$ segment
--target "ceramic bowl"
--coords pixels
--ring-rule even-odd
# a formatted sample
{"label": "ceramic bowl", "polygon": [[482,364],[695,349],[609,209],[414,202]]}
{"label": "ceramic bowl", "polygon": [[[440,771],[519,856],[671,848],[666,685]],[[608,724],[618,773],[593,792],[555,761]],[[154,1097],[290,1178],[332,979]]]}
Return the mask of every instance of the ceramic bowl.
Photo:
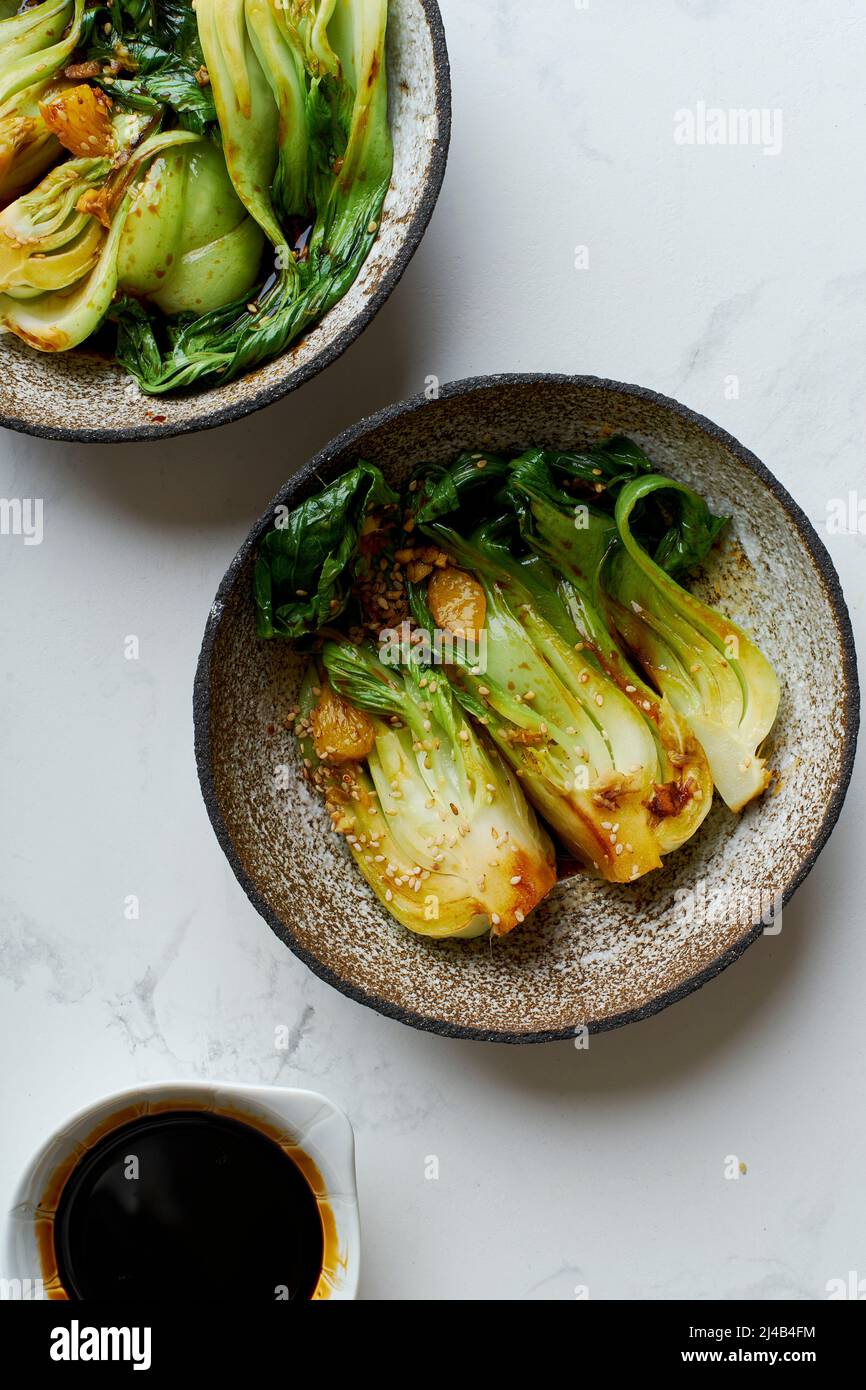
{"label": "ceramic bowl", "polygon": [[436,0],[390,0],[387,48],[390,80],[390,115],[394,144],[394,172],[378,239],[352,288],[311,331],[284,354],[226,385],[169,397],[147,397],[117,365],[93,353],[39,354],[8,335],[0,339],[0,425],[42,437],[95,442],[114,442],[158,438],[213,427],[245,416],[280,399],[335,361],[367,327],[401,278],[423,236],[433,212],[445,172],[451,125],[450,73],[444,31]]}
{"label": "ceramic bowl", "polygon": [[[767,469],[731,436],[685,407],[642,388],[585,377],[522,376],[479,379],[444,388],[438,400],[401,403],[345,432],[290,480],[247,538],[228,570],[208,618],[195,689],[196,751],[204,797],[216,834],[246,894],[281,939],[316,973],[356,1000],[413,1026],[452,1036],[517,1043],[556,1039],[639,1020],[680,999],[733,962],[763,931],[778,932],[782,907],[810,871],[836,820],[849,782],[858,724],[857,675],[850,621],[831,560],[804,513]],[[380,906],[332,832],[324,808],[301,781],[297,745],[283,722],[297,695],[301,664],[285,643],[260,641],[255,635],[251,574],[257,540],[273,524],[275,504],[292,506],[362,457],[377,462],[394,483],[420,461],[446,462],[467,447],[585,446],[612,429],[637,439],[659,469],[696,486],[717,512],[736,518],[723,544],[713,553],[695,588],[751,631],[779,671],[784,695],[767,753],[780,778],[773,791],[736,817],[717,801],[699,833],[658,871],[624,888],[577,877],[560,883],[524,926],[498,941],[434,943],[402,930]],[[289,793],[274,769],[288,767]]]}
{"label": "ceramic bowl", "polygon": [[[294,1153],[317,1196],[325,1235],[323,1271],[314,1297],[347,1301],[356,1297],[360,1264],[360,1231],[355,1173],[353,1130],[345,1114],[323,1096],[306,1090],[187,1081],[143,1084],[107,1097],[83,1109],[52,1134],[27,1166],[16,1190],[6,1223],[3,1257],[3,1292],[10,1299],[64,1298],[53,1261],[52,1221],[64,1182],[85,1151],[112,1129],[146,1115],[179,1109],[206,1110],[244,1121],[261,1130]],[[250,1195],[251,1211],[255,1205],[255,1194]]]}

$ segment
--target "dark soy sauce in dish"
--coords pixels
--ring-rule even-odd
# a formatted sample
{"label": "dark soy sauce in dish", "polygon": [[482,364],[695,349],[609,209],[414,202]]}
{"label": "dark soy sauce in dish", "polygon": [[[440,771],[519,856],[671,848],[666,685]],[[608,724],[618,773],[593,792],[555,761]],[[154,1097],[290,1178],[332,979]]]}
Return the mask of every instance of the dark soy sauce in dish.
{"label": "dark soy sauce in dish", "polygon": [[306,1300],[312,1297],[322,1270],[324,1250],[323,1226],[316,1198],[301,1170],[277,1142],[250,1124],[206,1111],[179,1111],[151,1115],[128,1123],[106,1135],[78,1162],[63,1187],[55,1219],[54,1242],[60,1280],[69,1298],[176,1300],[195,1298]]}

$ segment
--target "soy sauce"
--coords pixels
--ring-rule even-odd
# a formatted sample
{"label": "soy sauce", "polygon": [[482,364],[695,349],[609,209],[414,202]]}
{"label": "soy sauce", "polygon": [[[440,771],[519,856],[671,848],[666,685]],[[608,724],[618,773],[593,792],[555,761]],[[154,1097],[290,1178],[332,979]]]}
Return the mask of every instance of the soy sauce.
{"label": "soy sauce", "polygon": [[69,1298],[176,1301],[199,1298],[302,1300],[311,1298],[321,1274],[324,1250],[323,1226],[316,1198],[301,1170],[275,1140],[245,1122],[204,1111],[172,1111],[132,1121],[107,1134],[79,1161],[64,1185],[55,1218],[54,1243],[60,1280]]}

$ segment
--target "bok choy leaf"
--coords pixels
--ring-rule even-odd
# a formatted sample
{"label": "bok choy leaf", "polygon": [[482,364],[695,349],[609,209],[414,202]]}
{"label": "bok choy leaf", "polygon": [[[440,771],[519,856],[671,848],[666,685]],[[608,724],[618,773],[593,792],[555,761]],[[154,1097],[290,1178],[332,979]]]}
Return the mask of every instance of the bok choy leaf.
{"label": "bok choy leaf", "polygon": [[[322,145],[322,132],[332,128],[331,110],[318,87],[311,87],[305,109],[316,111],[317,138],[309,144],[307,188],[314,188],[317,201],[312,234],[300,260],[292,253],[274,201],[277,194],[283,207],[300,196],[301,144],[308,139],[306,128],[297,127],[298,101],[294,83],[300,79],[291,44],[257,0],[200,0],[197,10],[200,32],[214,91],[228,167],[238,195],[269,238],[276,254],[276,271],[257,294],[178,325],[166,348],[149,317],[133,304],[119,310],[118,356],[146,391],[157,395],[208,380],[223,382],[283,351],[304,329],[322,317],[350,289],[376,238],[392,169],[392,142],[388,125],[384,43],[388,0],[354,0],[337,8],[332,36],[342,69],[346,146],[325,175],[320,167],[324,149],[330,149],[331,136]],[[281,120],[287,148],[279,153]],[[283,94],[279,106],[273,92]]]}
{"label": "bok choy leaf", "polygon": [[307,637],[340,619],[350,602],[352,587],[365,565],[377,559],[376,548],[370,543],[365,554],[364,540],[377,530],[376,515],[394,512],[398,499],[375,466],[363,461],[295,509],[277,518],[277,527],[265,535],[260,543],[255,570],[255,592],[258,632],[261,637],[281,636],[296,639]]}
{"label": "bok choy leaf", "polygon": [[423,663],[416,650],[397,671],[384,665],[370,648],[343,641],[328,641],[321,656],[328,682],[307,715],[305,694],[301,702],[301,739],[313,780],[323,792],[336,830],[345,836],[359,870],[391,914],[409,930],[435,939],[507,934],[522,922],[556,882],[553,846],[525,800],[515,778],[492,747],[481,739],[438,670]]}

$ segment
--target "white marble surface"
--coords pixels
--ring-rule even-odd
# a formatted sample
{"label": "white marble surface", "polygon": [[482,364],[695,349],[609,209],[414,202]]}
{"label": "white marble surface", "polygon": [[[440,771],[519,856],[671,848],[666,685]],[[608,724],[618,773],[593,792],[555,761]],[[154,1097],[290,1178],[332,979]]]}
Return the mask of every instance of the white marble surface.
{"label": "white marble surface", "polygon": [[[866,1270],[863,981],[866,967],[861,849],[866,803],[861,769],[834,837],[785,917],[782,936],[763,940],[717,982],[650,1022],[593,1040],[588,1054],[566,1045],[519,1049],[437,1040],[376,1017],[319,982],[271,936],[234,881],[203,812],[193,761],[189,691],[211,595],[237,545],[282,480],[340,427],[425,383],[493,370],[580,370],[656,387],[713,417],[755,451],[791,490],[827,539],[864,642],[864,535],[826,535],[827,501],[864,486],[866,291],[863,59],[866,17],[860,0],[653,0],[442,0],[453,62],[455,134],[443,198],[424,244],[398,291],[363,339],[328,373],[270,412],[211,435],[147,447],[79,448],[0,436],[0,495],[44,498],[44,544],[1,536],[2,757],[0,980],[0,1202],[46,1131],[96,1095],[141,1079],[204,1077],[318,1087],[349,1111],[356,1129],[365,1244],[361,1293],[367,1298],[570,1298],[584,1285],[592,1298],[824,1297],[827,1280]],[[782,110],[783,148],[677,145],[673,112],[698,105]],[[276,1023],[293,1029],[290,1054],[273,1049]],[[748,1165],[739,1181],[723,1177],[728,1154]],[[140,638],[140,660],[124,660],[126,635]],[[128,894],[140,896],[140,920],[123,916]],[[439,1181],[424,1179],[427,1156],[439,1157]],[[590,268],[575,270],[575,247],[586,245]]]}

